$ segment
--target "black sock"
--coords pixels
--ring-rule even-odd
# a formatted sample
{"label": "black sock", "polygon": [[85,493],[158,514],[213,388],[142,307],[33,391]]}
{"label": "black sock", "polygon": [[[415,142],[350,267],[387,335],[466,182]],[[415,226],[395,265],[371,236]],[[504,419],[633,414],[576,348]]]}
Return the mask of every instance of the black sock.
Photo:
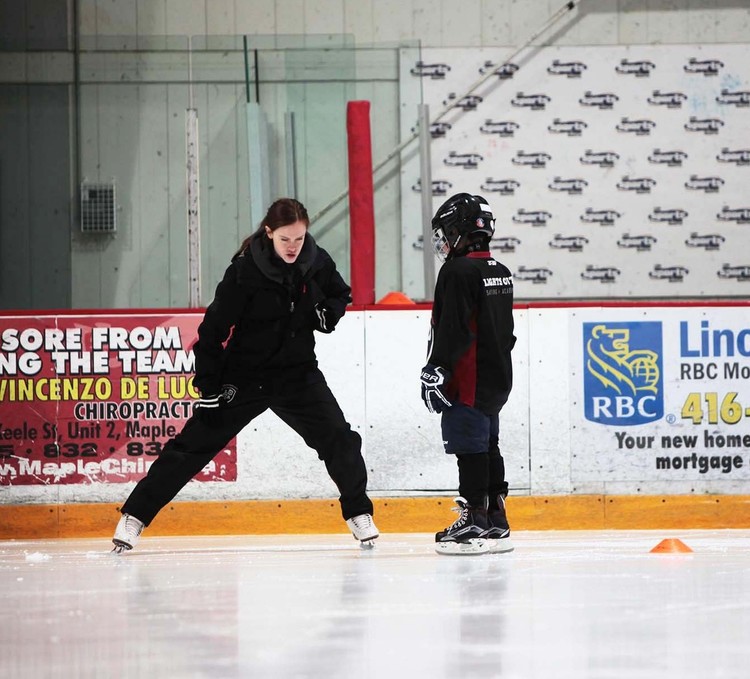
{"label": "black sock", "polygon": [[459,493],[467,502],[473,508],[485,509],[487,505],[489,465],[488,455],[484,453],[477,454],[460,454],[456,456],[459,472]]}
{"label": "black sock", "polygon": [[499,509],[498,495],[508,496],[508,484],[505,480],[505,471],[504,460],[499,451],[498,446],[491,446],[488,455],[488,484],[489,510],[495,510]]}

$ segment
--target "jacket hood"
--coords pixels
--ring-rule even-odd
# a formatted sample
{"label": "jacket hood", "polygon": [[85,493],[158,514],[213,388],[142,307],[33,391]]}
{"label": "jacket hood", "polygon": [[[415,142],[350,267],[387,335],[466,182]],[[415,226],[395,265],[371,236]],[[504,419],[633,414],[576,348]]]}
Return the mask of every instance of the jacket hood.
{"label": "jacket hood", "polygon": [[312,235],[308,232],[305,236],[304,242],[297,260],[291,264],[285,263],[275,252],[270,240],[261,235],[252,239],[249,246],[243,254],[245,256],[249,253],[253,261],[264,276],[278,283],[287,284],[295,277],[305,278],[310,272],[315,270],[315,264],[318,257],[319,249]]}

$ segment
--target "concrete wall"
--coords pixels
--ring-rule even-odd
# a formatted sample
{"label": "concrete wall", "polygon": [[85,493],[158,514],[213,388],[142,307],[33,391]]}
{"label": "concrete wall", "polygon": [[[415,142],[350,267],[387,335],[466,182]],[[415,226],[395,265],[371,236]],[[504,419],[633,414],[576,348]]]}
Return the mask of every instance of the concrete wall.
{"label": "concrete wall", "polygon": [[68,9],[65,0],[53,2],[31,1],[22,3],[0,2],[0,308],[68,308],[71,302],[71,256],[70,252],[71,170],[69,87],[58,81],[60,55],[68,48]]}
{"label": "concrete wall", "polygon": [[[357,45],[417,40],[425,47],[496,46],[518,45],[532,34],[565,3],[560,0],[252,0],[177,0],[113,2],[109,0],[81,0],[80,31],[85,35],[228,35],[351,34]],[[745,42],[750,24],[749,7],[744,0],[584,0],[555,31],[552,38],[555,45]]]}
{"label": "concrete wall", "polygon": [[[194,99],[201,120],[201,176],[203,300],[207,302],[232,250],[250,230],[244,109],[244,72],[238,36],[247,34],[267,48],[322,49],[304,53],[309,77],[291,85],[285,78],[291,52],[281,53],[280,81],[266,81],[260,95],[272,121],[271,151],[282,152],[278,120],[290,106],[297,112],[302,143],[300,195],[314,214],[346,187],[343,108],[348,98],[373,100],[373,158],[383,158],[404,135],[419,92],[406,93],[403,75],[404,55],[394,46],[403,42],[429,48],[517,46],[525,41],[564,4],[556,1],[298,0],[28,0],[2,4],[0,21],[0,308],[185,306],[188,300],[184,165],[184,113],[188,100],[185,36],[197,36]],[[746,0],[587,0],[535,42],[554,45],[746,42],[750,16]],[[402,287],[399,164],[391,165],[377,184],[376,217],[378,228],[376,296]],[[119,230],[115,236],[81,235],[77,216],[78,186],[81,179],[116,182]],[[339,205],[321,221],[322,240],[347,274],[347,210]],[[357,46],[351,77],[336,83],[324,75],[331,47]],[[55,254],[50,266],[40,266],[37,253],[46,248]],[[284,176],[280,169],[274,181],[282,193]]]}

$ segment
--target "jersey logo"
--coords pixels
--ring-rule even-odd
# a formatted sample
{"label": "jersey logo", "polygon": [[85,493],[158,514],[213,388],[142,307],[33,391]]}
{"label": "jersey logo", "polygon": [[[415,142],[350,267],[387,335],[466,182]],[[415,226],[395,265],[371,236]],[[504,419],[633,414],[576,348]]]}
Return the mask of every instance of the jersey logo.
{"label": "jersey logo", "polygon": [[505,295],[513,295],[513,277],[509,275],[510,276],[488,276],[483,278],[485,296]]}

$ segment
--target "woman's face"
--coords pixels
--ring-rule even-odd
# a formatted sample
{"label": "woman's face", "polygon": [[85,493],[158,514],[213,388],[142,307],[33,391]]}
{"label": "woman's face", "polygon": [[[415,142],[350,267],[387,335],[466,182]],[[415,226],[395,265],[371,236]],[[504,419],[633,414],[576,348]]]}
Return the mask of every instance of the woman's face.
{"label": "woman's face", "polygon": [[305,222],[301,221],[296,222],[285,226],[280,227],[272,231],[267,225],[265,228],[266,234],[272,241],[275,253],[286,263],[291,264],[295,262],[299,255],[302,248],[307,231],[307,226]]}

